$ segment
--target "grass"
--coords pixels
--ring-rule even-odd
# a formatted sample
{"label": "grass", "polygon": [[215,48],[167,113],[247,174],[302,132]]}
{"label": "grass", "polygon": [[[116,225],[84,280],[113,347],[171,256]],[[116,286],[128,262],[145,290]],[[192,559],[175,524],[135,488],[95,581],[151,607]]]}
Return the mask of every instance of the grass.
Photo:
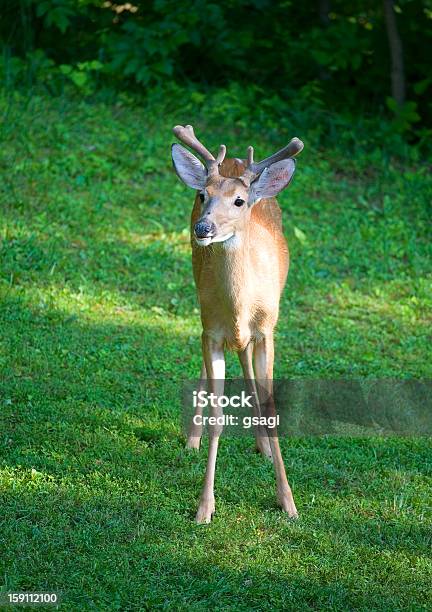
{"label": "grass", "polygon": [[[198,375],[200,325],[190,266],[188,224],[192,195],[174,176],[169,160],[170,128],[177,123],[193,122],[194,116],[127,103],[105,104],[37,97],[2,99],[0,290],[1,342],[0,578],[2,590],[54,590],[62,592],[64,610],[213,609],[246,610],[296,609],[430,610],[432,593],[431,526],[432,445],[429,438],[284,438],[281,443],[301,518],[292,524],[276,508],[272,465],[254,454],[252,439],[224,439],[221,444],[216,483],[217,513],[210,527],[198,527],[193,522],[206,462],[206,442],[199,455],[186,452],[180,426],[180,382]],[[431,378],[431,278],[430,209],[432,181],[427,164],[400,161],[377,149],[348,154],[340,150],[322,150],[308,139],[308,125],[294,131],[307,142],[292,186],[280,198],[293,261],[277,331],[276,378],[365,377]],[[203,112],[197,121],[213,146],[224,136],[233,155],[241,155],[251,140],[257,145],[257,156],[266,154],[295,134],[282,132],[271,143],[263,130],[214,123]],[[238,375],[236,359],[228,358],[228,375]]]}

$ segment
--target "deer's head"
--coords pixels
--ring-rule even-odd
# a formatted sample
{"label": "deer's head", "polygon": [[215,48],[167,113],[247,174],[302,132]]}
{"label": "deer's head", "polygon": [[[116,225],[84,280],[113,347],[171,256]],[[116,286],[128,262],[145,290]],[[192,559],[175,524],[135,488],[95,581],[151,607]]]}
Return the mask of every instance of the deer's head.
{"label": "deer's head", "polygon": [[226,146],[222,144],[216,159],[195,136],[192,126],[186,126],[176,126],[173,131],[177,138],[200,155],[205,165],[189,151],[177,143],[172,145],[172,158],[174,167],[179,177],[187,186],[198,190],[202,206],[201,215],[194,227],[195,240],[201,246],[206,246],[212,243],[225,241],[244,229],[249,220],[252,206],[261,199],[275,196],[288,185],[295,171],[295,162],[292,158],[303,149],[303,143],[297,138],[293,138],[286,147],[260,162],[255,164],[253,157],[253,147],[249,146],[246,167],[241,177],[232,178],[222,177],[218,170],[226,155]]}

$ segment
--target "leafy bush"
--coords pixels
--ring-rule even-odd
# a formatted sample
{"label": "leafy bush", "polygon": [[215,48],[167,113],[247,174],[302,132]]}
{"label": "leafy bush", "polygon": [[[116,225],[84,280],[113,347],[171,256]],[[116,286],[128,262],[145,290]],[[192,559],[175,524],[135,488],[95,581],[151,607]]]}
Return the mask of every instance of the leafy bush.
{"label": "leafy bush", "polygon": [[[395,7],[405,64],[407,102],[403,106],[390,98],[391,64],[382,4],[371,0],[295,3],[291,0],[227,0],[221,4],[202,0],[138,0],[117,4],[111,0],[22,0],[17,11],[16,3],[6,0],[3,4],[3,17],[0,28],[4,51],[0,72],[6,86],[26,86],[43,83],[55,94],[69,83],[86,95],[106,86],[119,90],[136,89],[147,93],[155,88],[188,83],[196,88],[231,88],[228,94],[232,112],[237,108],[240,122],[242,113],[240,109],[260,90],[259,107],[268,106],[280,100],[295,106],[311,106],[322,113],[365,114],[387,113],[393,118],[392,129],[424,143],[432,134],[426,126],[431,118],[430,90],[432,83],[427,56],[422,52],[431,45],[432,0],[401,0]],[[239,100],[232,99],[232,82],[238,83],[236,90]],[[226,109],[226,100],[221,92],[220,102]]]}

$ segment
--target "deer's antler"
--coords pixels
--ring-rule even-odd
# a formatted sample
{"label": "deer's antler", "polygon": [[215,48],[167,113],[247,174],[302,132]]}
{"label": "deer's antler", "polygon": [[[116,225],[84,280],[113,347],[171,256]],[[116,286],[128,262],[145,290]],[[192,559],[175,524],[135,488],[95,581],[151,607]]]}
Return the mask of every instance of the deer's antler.
{"label": "deer's antler", "polygon": [[178,139],[196,152],[197,154],[201,156],[208,170],[208,175],[218,175],[219,171],[219,166],[224,160],[226,153],[226,149],[225,145],[220,145],[220,149],[216,159],[201,142],[197,138],[191,125],[182,126],[178,125],[173,128],[173,132]]}
{"label": "deer's antler", "polygon": [[294,137],[287,146],[261,161],[262,162],[254,163],[254,150],[252,146],[248,146],[247,166],[242,178],[250,182],[260,175],[264,170],[266,168],[272,164],[295,156],[303,150],[304,144],[299,138]]}

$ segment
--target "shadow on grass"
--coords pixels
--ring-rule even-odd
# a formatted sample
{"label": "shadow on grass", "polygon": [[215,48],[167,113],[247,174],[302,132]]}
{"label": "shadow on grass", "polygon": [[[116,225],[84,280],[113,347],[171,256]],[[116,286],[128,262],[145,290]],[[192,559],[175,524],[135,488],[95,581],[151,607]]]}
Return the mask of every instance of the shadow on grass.
{"label": "shadow on grass", "polygon": [[[364,530],[349,516],[343,520],[343,537],[331,516],[326,526],[317,525],[316,518],[294,524],[280,521],[253,518],[239,522],[232,514],[232,508],[223,507],[210,527],[196,527],[176,503],[166,479],[157,492],[149,488],[146,496],[139,486],[122,489],[114,478],[110,481],[100,479],[77,488],[64,482],[57,485],[46,482],[38,488],[38,476],[29,483],[20,483],[4,498],[2,527],[9,544],[3,559],[6,588],[26,590],[45,589],[61,591],[66,609],[129,609],[245,609],[405,609],[426,604],[428,587],[419,574],[413,581],[411,561],[406,559],[405,548],[389,547],[379,538],[365,538]],[[417,532],[407,529],[395,533],[402,542]],[[390,553],[393,558],[391,574],[388,567]]]}
{"label": "shadow on grass", "polygon": [[[58,310],[36,308],[11,297],[2,303],[8,359],[3,365],[1,387],[3,449],[1,528],[8,545],[1,570],[7,588],[24,590],[57,589],[64,593],[65,608],[131,609],[150,608],[270,609],[367,608],[396,609],[404,603],[423,603],[422,581],[413,584],[404,558],[408,554],[422,560],[430,545],[425,527],[418,522],[360,519],[351,498],[369,478],[370,462],[363,462],[371,448],[358,445],[347,458],[346,474],[355,470],[358,480],[342,479],[333,493],[339,510],[332,510],[327,486],[331,475],[326,468],[342,450],[318,440],[312,445],[321,452],[308,454],[289,439],[282,441],[304,517],[296,526],[288,524],[275,508],[273,466],[244,451],[252,443],[248,440],[223,440],[218,465],[218,514],[213,525],[205,531],[192,523],[204,471],[206,453],[187,455],[179,431],[179,397],[177,380],[182,377],[191,352],[187,336],[167,325],[166,321],[136,324],[95,323]],[[389,442],[396,451],[385,459],[390,466],[411,469],[411,450],[397,454],[398,443]],[[390,587],[382,580],[389,554],[398,556]],[[316,493],[318,501],[314,509],[302,508],[305,491]],[[361,493],[366,503],[374,503],[374,491]],[[246,513],[246,525],[239,526],[239,510]],[[381,488],[387,482],[377,475]]]}

